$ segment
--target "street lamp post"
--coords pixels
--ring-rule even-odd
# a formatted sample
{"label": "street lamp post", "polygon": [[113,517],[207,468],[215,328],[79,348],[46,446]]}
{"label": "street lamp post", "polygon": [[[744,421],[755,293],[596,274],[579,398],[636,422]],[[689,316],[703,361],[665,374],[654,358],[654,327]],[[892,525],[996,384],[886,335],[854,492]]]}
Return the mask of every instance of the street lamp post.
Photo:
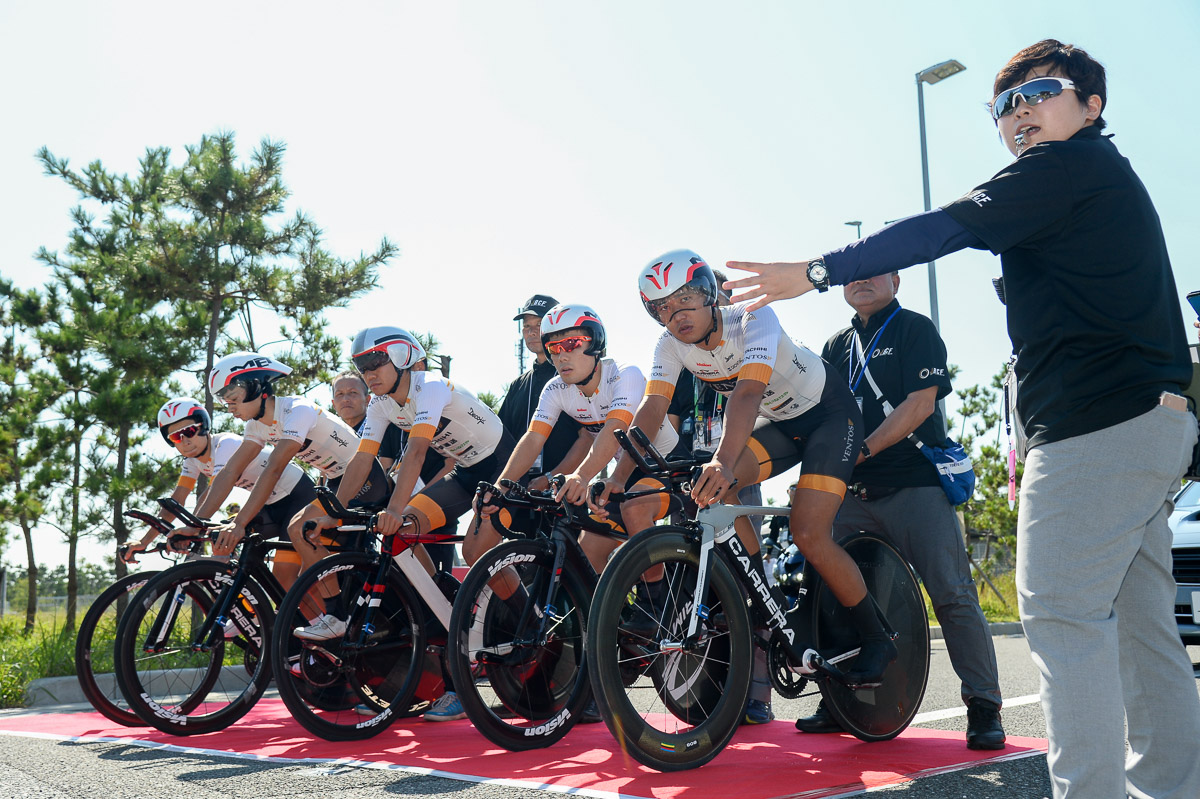
{"label": "street lamp post", "polygon": [[[931,204],[923,94],[923,84],[927,82],[931,85],[960,72],[967,68],[956,60],[947,60],[916,73],[916,81],[918,92],[918,101],[924,206],[926,212],[931,211]],[[927,264],[929,283],[931,318],[936,328],[940,333],[940,327],[936,281],[935,262],[931,261]]]}
{"label": "street lamp post", "polygon": [[859,220],[852,221],[848,221],[844,222],[845,225],[850,226],[854,226],[856,229],[856,238],[861,238],[861,230],[862,222]]}

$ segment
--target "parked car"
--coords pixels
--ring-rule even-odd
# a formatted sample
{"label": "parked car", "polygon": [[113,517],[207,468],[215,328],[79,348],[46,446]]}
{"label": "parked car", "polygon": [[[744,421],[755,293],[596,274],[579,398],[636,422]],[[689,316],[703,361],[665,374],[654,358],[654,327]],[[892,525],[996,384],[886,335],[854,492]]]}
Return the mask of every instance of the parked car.
{"label": "parked car", "polygon": [[[1200,482],[1188,481],[1175,497],[1175,509],[1168,522],[1173,534],[1173,575],[1177,584],[1175,614],[1184,643],[1191,647],[1200,647]],[[1191,649],[1193,664],[1197,665],[1200,660],[1195,649]]]}

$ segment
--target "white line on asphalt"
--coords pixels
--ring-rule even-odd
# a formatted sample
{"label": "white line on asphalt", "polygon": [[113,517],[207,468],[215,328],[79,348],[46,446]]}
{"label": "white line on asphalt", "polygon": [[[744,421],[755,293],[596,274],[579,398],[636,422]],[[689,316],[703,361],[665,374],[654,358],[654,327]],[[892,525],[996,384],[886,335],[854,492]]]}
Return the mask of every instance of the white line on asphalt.
{"label": "white line on asphalt", "polygon": [[[917,714],[911,724],[919,724],[965,716],[967,712],[966,706]],[[1041,700],[1039,695],[1026,695],[1015,699],[1005,698],[1002,707],[1006,708],[1037,703]]]}

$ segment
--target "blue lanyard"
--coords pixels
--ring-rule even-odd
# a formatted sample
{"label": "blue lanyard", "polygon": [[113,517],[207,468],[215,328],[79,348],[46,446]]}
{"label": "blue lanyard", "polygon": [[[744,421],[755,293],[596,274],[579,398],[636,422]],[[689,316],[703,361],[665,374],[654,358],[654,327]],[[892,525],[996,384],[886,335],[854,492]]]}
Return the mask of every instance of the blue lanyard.
{"label": "blue lanyard", "polygon": [[[855,349],[851,345],[850,354],[850,372],[849,383],[852,394],[856,392],[875,349],[875,345],[890,322],[901,309],[898,305],[881,326],[864,350],[863,362],[856,380],[854,376],[854,365],[853,367]],[[856,332],[851,336],[857,336]]]}

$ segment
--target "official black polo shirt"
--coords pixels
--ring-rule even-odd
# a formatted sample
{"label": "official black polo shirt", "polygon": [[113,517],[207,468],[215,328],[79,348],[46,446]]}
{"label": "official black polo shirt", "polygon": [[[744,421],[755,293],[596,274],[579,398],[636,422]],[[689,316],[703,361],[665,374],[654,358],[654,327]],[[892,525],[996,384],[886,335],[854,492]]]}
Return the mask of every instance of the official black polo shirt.
{"label": "official black polo shirt", "polygon": [[[845,380],[861,403],[867,435],[877,429],[885,418],[884,409],[869,381],[862,374],[863,359],[859,358],[854,338],[859,337],[871,376],[893,408],[899,406],[911,393],[936,386],[938,399],[950,394],[951,385],[947,371],[947,352],[943,341],[927,317],[900,307],[894,298],[891,303],[871,316],[864,327],[856,314],[852,319],[852,326],[830,337],[821,356]],[[910,439],[905,439],[876,453],[854,469],[853,480],[870,486],[895,487],[940,486],[936,470]],[[926,445],[944,446],[946,442],[945,421],[940,408],[935,406],[934,412],[913,433]]]}
{"label": "official black polo shirt", "polygon": [[1126,158],[1095,127],[1087,126],[1066,141],[1035,144],[993,178],[943,209],[1001,257],[1010,337],[1017,356],[1018,408],[1032,446],[1065,439],[1119,424],[1151,410],[1164,389],[1178,393],[1191,379],[1185,332],[1160,221],[1147,192]]}

